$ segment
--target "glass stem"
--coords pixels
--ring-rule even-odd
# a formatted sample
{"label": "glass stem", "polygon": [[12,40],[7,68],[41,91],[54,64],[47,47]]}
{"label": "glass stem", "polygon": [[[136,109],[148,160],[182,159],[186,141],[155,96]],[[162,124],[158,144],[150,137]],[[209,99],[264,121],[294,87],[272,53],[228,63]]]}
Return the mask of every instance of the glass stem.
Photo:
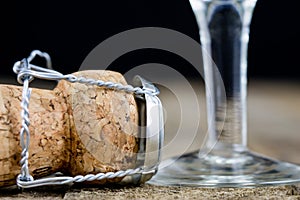
{"label": "glass stem", "polygon": [[[206,147],[214,150],[231,151],[243,151],[247,150],[247,118],[246,106],[247,84],[247,54],[249,35],[249,28],[252,15],[256,0],[190,0],[195,2],[191,2],[191,5],[197,5],[197,12],[195,12],[200,31],[200,39],[203,50],[203,57],[208,105],[207,110],[208,110],[209,134]],[[221,84],[224,84],[226,94],[222,94]],[[223,83],[217,77],[217,72],[221,76]]]}

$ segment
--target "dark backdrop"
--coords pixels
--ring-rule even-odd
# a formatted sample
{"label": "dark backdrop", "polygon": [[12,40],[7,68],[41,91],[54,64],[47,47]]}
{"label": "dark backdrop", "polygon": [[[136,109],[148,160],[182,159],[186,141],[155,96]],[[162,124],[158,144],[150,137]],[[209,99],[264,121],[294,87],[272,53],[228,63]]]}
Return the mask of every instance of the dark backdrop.
{"label": "dark backdrop", "polygon": [[[45,0],[41,1],[14,1],[1,2],[0,14],[1,30],[0,58],[1,74],[13,74],[11,69],[14,62],[28,56],[31,50],[38,49],[48,52],[52,56],[54,68],[65,73],[70,73],[77,70],[87,54],[102,41],[113,35],[125,30],[139,27],[150,26],[170,28],[181,32],[199,41],[198,30],[195,19],[188,0],[162,0],[94,1],[87,0],[78,2],[70,1]],[[258,0],[252,20],[248,58],[248,77],[300,79],[299,64],[300,52],[298,48],[300,43],[300,36],[299,25],[300,13],[296,5],[296,1],[268,0]],[[137,65],[150,62],[157,62],[169,65],[180,70],[189,76],[193,76],[193,72],[184,60],[175,55],[157,50],[139,50],[122,56],[111,65],[110,69],[123,72]]]}

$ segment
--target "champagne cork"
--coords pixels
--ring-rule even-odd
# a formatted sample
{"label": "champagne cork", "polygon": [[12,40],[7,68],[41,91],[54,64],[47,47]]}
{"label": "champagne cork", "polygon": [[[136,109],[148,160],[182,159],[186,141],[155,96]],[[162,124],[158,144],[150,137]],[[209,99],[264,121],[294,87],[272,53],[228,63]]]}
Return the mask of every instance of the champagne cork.
{"label": "champagne cork", "polygon": [[[69,176],[92,174],[103,172],[115,171],[133,168],[136,162],[136,154],[138,151],[138,113],[136,103],[133,94],[101,87],[88,85],[79,83],[72,83],[65,81],[60,81],[54,90],[32,89],[29,106],[30,131],[29,164],[30,174],[35,178],[46,176],[56,172],[61,172]],[[20,171],[21,148],[20,145],[21,113],[22,87],[11,85],[0,85],[0,187],[12,185],[16,183],[16,178]],[[75,73],[76,76],[101,80],[119,83],[126,85],[126,81],[122,75],[116,72],[100,71],[83,71]],[[105,183],[106,179],[100,182]],[[118,178],[113,181],[119,181]]]}

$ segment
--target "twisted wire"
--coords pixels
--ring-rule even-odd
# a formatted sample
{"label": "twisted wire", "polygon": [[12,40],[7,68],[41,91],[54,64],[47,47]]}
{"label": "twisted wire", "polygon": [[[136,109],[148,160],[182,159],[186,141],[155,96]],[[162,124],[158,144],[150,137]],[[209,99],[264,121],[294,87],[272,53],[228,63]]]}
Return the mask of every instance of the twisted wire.
{"label": "twisted wire", "polygon": [[31,95],[31,91],[29,88],[29,77],[28,77],[23,80],[23,88],[21,106],[21,114],[22,122],[21,120],[20,140],[20,144],[22,149],[21,156],[20,164],[21,166],[21,175],[18,179],[25,180],[32,180],[32,178],[30,175],[28,166],[28,162],[29,154],[28,152],[30,140],[30,134],[29,127],[30,123],[29,116],[29,108],[28,110],[30,95]]}
{"label": "twisted wire", "polygon": [[107,82],[100,80],[96,80],[88,78],[81,77],[77,77],[73,75],[66,75],[65,74],[64,79],[70,81],[68,82],[76,83],[74,82],[91,85],[95,85],[100,87],[104,87],[110,89],[114,89],[120,91],[128,92],[129,93],[133,93],[137,95],[147,94],[152,95],[158,95],[159,93],[159,91],[158,90],[154,91],[138,87],[134,87],[131,85],[125,85],[118,83],[111,82]]}
{"label": "twisted wire", "polygon": [[[69,74],[65,75],[56,71],[52,69],[52,66],[50,56],[46,53],[38,50],[34,50],[27,59],[24,59],[15,63],[13,67],[13,71],[18,75],[17,79],[20,84],[24,84],[24,79],[28,79],[30,83],[34,78],[50,80],[66,80],[72,83],[80,83],[99,86],[100,87],[104,87],[109,89],[113,89],[130,93],[133,93],[137,95],[147,94],[150,95],[158,95],[160,91],[156,90],[151,90],[138,87],[134,87],[130,85],[125,85],[118,83],[111,82],[107,82],[100,80],[96,80],[88,78],[80,77],[76,77],[75,75]],[[45,58],[47,62],[48,69],[34,65],[30,63],[35,57],[37,55]]]}
{"label": "twisted wire", "polygon": [[80,183],[80,182],[102,180],[107,179],[120,178],[137,174],[140,174],[144,172],[144,168],[138,168],[134,169],[129,169],[124,171],[122,170],[115,172],[99,173],[95,175],[93,174],[89,174],[84,176],[80,175],[73,177],[64,177],[66,176],[56,177],[44,178],[36,180],[26,181],[22,180],[18,180],[17,183],[18,186],[24,188],[29,188],[42,186],[51,185],[64,185],[71,184],[75,182]]}
{"label": "twisted wire", "polygon": [[139,174],[143,172],[143,169],[141,168],[137,168],[135,169],[129,169],[124,171],[122,170],[115,172],[99,173],[95,175],[91,174],[86,175],[84,176],[80,175],[73,177],[68,180],[62,182],[62,184],[68,184],[74,182],[78,182],[91,181],[107,179],[119,178],[124,177],[130,175]]}

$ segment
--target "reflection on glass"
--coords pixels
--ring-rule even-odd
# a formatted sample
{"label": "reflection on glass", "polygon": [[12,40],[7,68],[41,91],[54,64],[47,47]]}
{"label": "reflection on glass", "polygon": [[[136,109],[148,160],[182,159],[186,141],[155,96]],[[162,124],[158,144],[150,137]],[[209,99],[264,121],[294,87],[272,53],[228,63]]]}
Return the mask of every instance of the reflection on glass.
{"label": "reflection on glass", "polygon": [[[256,0],[189,0],[198,23],[203,51],[209,55],[203,55],[207,91],[211,92],[209,97],[207,94],[208,110],[208,120],[212,119],[212,123],[210,124],[209,135],[205,148],[199,151],[164,161],[162,164],[164,168],[160,169],[150,182],[151,184],[162,185],[203,186],[237,187],[244,186],[251,186],[271,184],[282,184],[300,182],[300,167],[289,163],[283,162],[268,158],[262,155],[255,154],[247,149],[246,95],[247,91],[247,53],[249,34],[249,26]],[[219,72],[222,78],[222,84],[217,77]],[[226,87],[224,92],[221,86]],[[215,70],[215,65],[218,70]]]}

